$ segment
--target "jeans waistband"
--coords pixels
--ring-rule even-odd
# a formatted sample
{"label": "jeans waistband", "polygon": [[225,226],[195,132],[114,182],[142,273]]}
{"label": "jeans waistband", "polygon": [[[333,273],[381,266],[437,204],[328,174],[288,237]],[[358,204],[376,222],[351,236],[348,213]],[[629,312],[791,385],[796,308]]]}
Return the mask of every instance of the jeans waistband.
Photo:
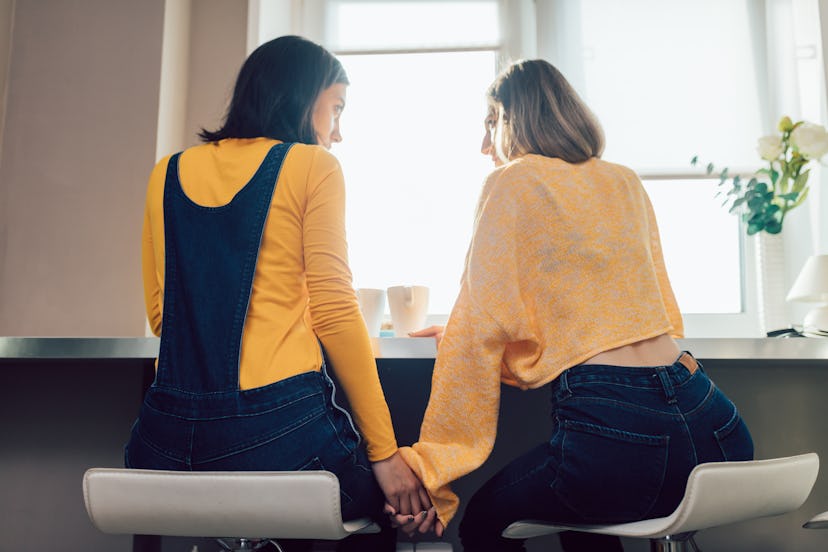
{"label": "jeans waistband", "polygon": [[653,388],[664,387],[669,380],[670,386],[679,384],[688,379],[704,367],[688,352],[683,350],[672,365],[658,366],[625,366],[594,364],[587,364],[575,366],[565,371],[559,379],[562,387],[569,387],[580,384],[589,383],[614,383],[644,388]]}

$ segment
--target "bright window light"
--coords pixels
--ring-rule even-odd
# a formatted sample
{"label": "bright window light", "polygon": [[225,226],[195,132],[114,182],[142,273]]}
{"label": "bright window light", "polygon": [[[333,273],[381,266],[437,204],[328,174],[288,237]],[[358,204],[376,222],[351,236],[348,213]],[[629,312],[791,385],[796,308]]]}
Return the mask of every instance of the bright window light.
{"label": "bright window light", "polygon": [[747,1],[697,0],[685,2],[653,0],[580,0],[584,98],[602,122],[607,136],[606,159],[629,165],[640,171],[687,169],[691,158],[698,154],[702,162],[715,162],[718,166],[753,167],[758,160],[755,149],[756,141],[763,133],[763,115],[760,91],[764,89],[757,67],[758,40],[764,40],[751,27],[751,15]]}
{"label": "bright window light", "polygon": [[397,49],[495,46],[499,40],[498,7],[497,2],[492,0],[470,1],[356,1],[334,0],[328,4],[329,23],[327,31],[329,46],[336,51],[359,50],[380,50]]}
{"label": "bright window light", "polygon": [[677,301],[682,312],[687,314],[704,313],[738,313],[743,310],[741,269],[740,230],[738,217],[730,213],[714,198],[719,180],[660,180],[643,182],[653,205],[659,227],[666,266]]}
{"label": "bright window light", "polygon": [[479,152],[486,110],[485,91],[495,76],[495,51],[474,51],[470,52],[367,55],[339,55],[351,82],[341,124],[344,141],[333,148],[342,165],[347,188],[347,226],[350,262],[356,287],[384,288],[395,285],[425,285],[430,287],[430,314],[449,314],[457,293],[472,229],[474,210],[486,175],[492,170],[491,160]]}

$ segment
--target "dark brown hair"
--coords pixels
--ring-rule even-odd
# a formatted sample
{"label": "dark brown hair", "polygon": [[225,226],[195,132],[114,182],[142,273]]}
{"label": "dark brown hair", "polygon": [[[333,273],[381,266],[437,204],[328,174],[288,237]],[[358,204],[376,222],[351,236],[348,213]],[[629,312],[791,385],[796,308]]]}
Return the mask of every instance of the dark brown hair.
{"label": "dark brown hair", "polygon": [[227,138],[247,138],[266,137],[283,141],[316,144],[317,140],[312,121],[313,111],[317,97],[324,90],[337,83],[348,84],[348,78],[340,62],[322,46],[297,36],[283,36],[263,44],[251,53],[240,70],[224,123],[217,131],[202,130],[199,135],[204,142],[214,142]]}
{"label": "dark brown hair", "polygon": [[543,60],[524,60],[512,64],[497,77],[487,91],[489,102],[499,115],[498,126],[499,144],[504,155],[509,159],[532,153],[561,159],[570,163],[579,163],[602,154],[604,147],[603,131],[595,116],[564,77],[554,66]]}

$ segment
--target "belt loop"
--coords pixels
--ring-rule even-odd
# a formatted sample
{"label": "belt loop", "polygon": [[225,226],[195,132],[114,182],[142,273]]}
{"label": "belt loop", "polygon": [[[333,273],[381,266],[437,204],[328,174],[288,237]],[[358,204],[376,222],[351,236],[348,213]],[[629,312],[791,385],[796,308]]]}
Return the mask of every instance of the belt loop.
{"label": "belt loop", "polygon": [[566,398],[572,395],[568,383],[568,379],[569,369],[567,369],[558,377],[559,385],[559,389],[562,397]]}
{"label": "belt loop", "polygon": [[675,391],[669,375],[665,367],[656,367],[655,369],[663,388],[668,404],[676,404],[677,400],[675,395]]}

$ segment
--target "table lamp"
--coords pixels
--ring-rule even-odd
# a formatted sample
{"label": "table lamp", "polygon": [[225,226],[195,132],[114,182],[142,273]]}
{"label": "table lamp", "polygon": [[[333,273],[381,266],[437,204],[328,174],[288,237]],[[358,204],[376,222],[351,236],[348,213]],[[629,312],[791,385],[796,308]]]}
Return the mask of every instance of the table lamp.
{"label": "table lamp", "polygon": [[817,331],[821,333],[828,333],[828,254],[810,256],[807,260],[787,296],[786,301],[793,301],[821,303],[809,311],[803,320],[803,330],[808,331]]}

